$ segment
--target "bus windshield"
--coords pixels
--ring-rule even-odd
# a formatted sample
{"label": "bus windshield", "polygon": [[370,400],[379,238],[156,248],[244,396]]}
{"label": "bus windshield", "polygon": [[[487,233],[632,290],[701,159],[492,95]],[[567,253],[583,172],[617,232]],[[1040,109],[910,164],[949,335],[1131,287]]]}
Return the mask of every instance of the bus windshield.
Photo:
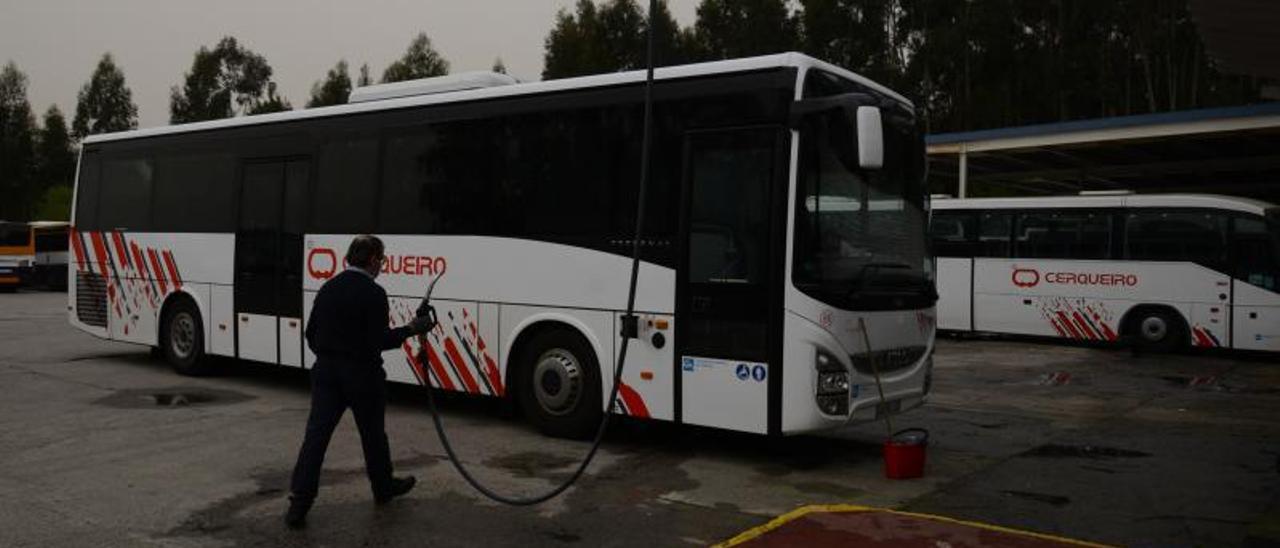
{"label": "bus windshield", "polygon": [[853,309],[907,309],[933,305],[932,263],[927,255],[923,139],[910,112],[903,108],[883,108],[885,164],[878,170],[860,169],[850,141],[856,133],[849,118],[837,114],[817,117],[802,127],[793,280],[799,289],[831,305]]}

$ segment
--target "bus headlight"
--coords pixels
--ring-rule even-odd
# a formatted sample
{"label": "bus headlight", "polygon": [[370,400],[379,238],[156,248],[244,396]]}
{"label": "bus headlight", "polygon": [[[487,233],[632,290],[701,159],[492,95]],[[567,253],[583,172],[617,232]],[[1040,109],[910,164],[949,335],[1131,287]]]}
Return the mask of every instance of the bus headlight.
{"label": "bus headlight", "polygon": [[844,415],[848,414],[850,381],[848,370],[832,354],[818,348],[815,359],[815,368],[817,372],[817,384],[815,397],[819,408],[823,413],[830,415]]}
{"label": "bus headlight", "polygon": [[847,372],[820,372],[818,379],[818,395],[837,394],[847,394],[849,387],[849,380]]}

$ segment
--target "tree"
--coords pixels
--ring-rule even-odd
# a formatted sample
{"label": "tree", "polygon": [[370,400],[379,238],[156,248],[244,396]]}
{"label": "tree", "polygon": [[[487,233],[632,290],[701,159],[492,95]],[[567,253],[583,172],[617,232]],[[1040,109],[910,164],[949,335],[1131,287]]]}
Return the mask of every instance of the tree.
{"label": "tree", "polygon": [[[607,0],[598,6],[590,0],[579,0],[573,13],[563,10],[557,14],[555,23],[544,42],[544,79],[549,79],[638,69],[646,66],[647,50],[647,22],[645,14],[635,0]],[[676,22],[667,8],[665,1],[660,1],[654,17],[655,39],[655,65],[660,66],[684,62],[691,57]]]}
{"label": "tree", "polygon": [[74,194],[72,185],[55,185],[47,188],[36,203],[32,217],[33,220],[70,221],[71,202]]}
{"label": "tree", "polygon": [[288,100],[282,96],[277,94],[277,84],[274,82],[268,82],[264,98],[248,107],[245,115],[253,115],[287,111],[293,109]]}
{"label": "tree", "polygon": [[59,109],[54,104],[44,113],[36,151],[37,171],[36,180],[41,191],[50,187],[60,185],[70,186],[73,182],[75,166],[75,155],[65,118]]}
{"label": "tree", "polygon": [[797,19],[788,11],[786,0],[703,0],[697,8],[696,37],[701,53],[712,59],[724,59],[790,51],[795,49],[800,42]]}
{"label": "tree", "polygon": [[104,53],[91,76],[78,93],[76,109],[72,125],[72,133],[76,139],[82,139],[88,135],[131,130],[137,128],[137,106],[133,103],[131,89],[126,85],[124,73],[115,63],[111,53]]}
{"label": "tree", "polygon": [[232,117],[238,113],[249,114],[287,110],[291,108],[287,100],[276,94],[275,83],[271,80],[272,70],[265,58],[240,45],[234,37],[223,37],[213,49],[201,46],[195,54],[190,72],[186,73],[181,89],[176,86],[171,89],[170,118],[172,123],[183,123]]}
{"label": "tree", "polygon": [[311,96],[306,105],[307,108],[344,104],[347,103],[352,87],[351,79],[349,74],[347,62],[341,59],[334,67],[328,71],[324,80],[315,83],[312,87]]}
{"label": "tree", "polygon": [[361,87],[372,85],[373,81],[370,74],[370,70],[368,64],[366,63],[361,65],[359,72],[359,75],[356,86]]}
{"label": "tree", "polygon": [[507,74],[507,70],[500,56],[495,59],[491,69],[492,72],[502,74]]}
{"label": "tree", "polygon": [[425,33],[419,33],[411,42],[406,51],[401,57],[386,68],[382,77],[382,82],[387,83],[445,75],[449,73],[449,62],[433,49],[431,42]]}
{"label": "tree", "polygon": [[799,17],[802,50],[806,53],[859,73],[879,82],[893,87],[900,78],[902,60],[898,54],[902,49],[895,39],[898,1],[834,0],[800,0],[801,10]]}
{"label": "tree", "polygon": [[18,69],[16,64],[11,61],[0,70],[0,198],[0,218],[12,220],[25,220],[29,218],[34,201],[39,194],[34,181],[36,164],[35,141],[35,121],[27,97],[27,76]]}

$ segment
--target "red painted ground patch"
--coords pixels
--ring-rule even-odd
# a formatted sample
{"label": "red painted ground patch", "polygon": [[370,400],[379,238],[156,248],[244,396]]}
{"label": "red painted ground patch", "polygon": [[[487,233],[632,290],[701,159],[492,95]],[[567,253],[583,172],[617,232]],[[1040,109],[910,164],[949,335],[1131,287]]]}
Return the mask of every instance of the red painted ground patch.
{"label": "red painted ground patch", "polygon": [[987,547],[1054,547],[1103,546],[1097,544],[977,523],[959,521],[943,517],[856,506],[811,506],[783,515],[767,524],[745,532],[720,545],[756,548],[803,546],[882,547],[945,547],[954,548]]}

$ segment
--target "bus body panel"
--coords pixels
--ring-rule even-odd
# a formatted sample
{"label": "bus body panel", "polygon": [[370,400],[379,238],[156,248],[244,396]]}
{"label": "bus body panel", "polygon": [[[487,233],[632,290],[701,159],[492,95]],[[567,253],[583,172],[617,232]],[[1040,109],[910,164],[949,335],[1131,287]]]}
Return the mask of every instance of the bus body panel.
{"label": "bus body panel", "polygon": [[[836,309],[793,289],[788,292],[785,331],[785,366],[782,403],[782,430],[784,434],[841,427],[848,424],[878,419],[885,412],[894,414],[922,405],[929,387],[935,336],[935,309],[875,311],[853,311]],[[818,374],[815,364],[819,350],[837,358],[850,371],[851,397],[849,414],[845,416],[827,415],[818,408],[815,398]],[[874,371],[867,362],[855,366],[854,357],[863,358],[867,351],[859,319],[867,326],[867,338],[876,356],[894,356],[879,363],[885,403],[882,407]]]}
{"label": "bus body panel", "polygon": [[937,306],[937,320],[940,329],[966,331],[973,329],[973,280],[974,260],[969,258],[941,258],[937,259],[937,284],[939,295]]}
{"label": "bus body panel", "polygon": [[1240,349],[1270,351],[1280,351],[1280,295],[1239,280],[1234,280],[1233,294],[1234,298],[1233,316],[1234,328],[1233,346]]}
{"label": "bus body panel", "polygon": [[974,291],[974,327],[978,330],[1110,342],[1119,341],[1125,316],[1134,305],[1162,304],[1179,311],[1187,325],[1195,346],[1222,346],[1229,340],[1228,305],[1229,277],[1198,265],[1186,263],[1008,259],[975,258]]}
{"label": "bus body panel", "polygon": [[[463,236],[429,236],[383,235],[388,261],[377,280],[390,294],[392,325],[402,325],[411,319],[432,277],[441,276],[432,296],[442,325],[430,335],[426,363],[419,363],[420,350],[416,338],[383,355],[389,379],[401,382],[430,382],[433,386],[483,395],[504,395],[514,343],[525,329],[540,322],[554,322],[574,328],[591,344],[600,363],[603,387],[610,388],[617,352],[620,312],[624,310],[631,260],[619,255],[558,244],[525,240]],[[670,420],[673,416],[674,304],[675,270],[642,262],[637,295],[640,328],[639,337],[630,344],[618,411],[637,416]],[[343,268],[341,257],[353,236],[341,235],[310,235],[305,238],[304,266],[307,315],[322,283]],[[481,301],[458,299],[463,295],[483,296]],[[305,349],[307,367],[314,363],[314,356]],[[526,302],[530,295],[536,296],[535,302]]]}
{"label": "bus body panel", "polygon": [[77,274],[100,277],[105,287],[107,317],[106,326],[92,326],[79,320],[76,291],[69,295],[72,324],[98,335],[129,342],[151,345],[158,344],[158,324],[162,306],[176,291],[190,296],[201,313],[207,350],[213,352],[210,333],[212,327],[210,301],[213,285],[230,285],[230,259],[234,236],[227,234],[182,234],[82,231],[72,231],[70,237],[74,259],[71,277]]}

